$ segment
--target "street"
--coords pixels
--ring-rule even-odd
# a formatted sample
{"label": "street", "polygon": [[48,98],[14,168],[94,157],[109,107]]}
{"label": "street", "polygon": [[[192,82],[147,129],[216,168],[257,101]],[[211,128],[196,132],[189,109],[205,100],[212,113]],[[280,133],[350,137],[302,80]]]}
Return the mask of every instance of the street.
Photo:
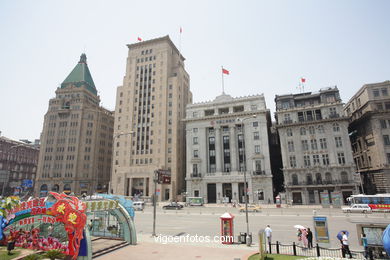
{"label": "street", "polygon": [[[159,205],[157,209],[156,234],[168,235],[173,236],[177,235],[208,236],[213,237],[220,234],[220,221],[219,217],[225,212],[231,213],[235,216],[234,221],[234,239],[236,240],[239,233],[246,232],[245,213],[240,213],[237,208],[227,207],[186,207],[181,210],[162,210]],[[253,234],[253,242],[257,244],[258,240],[257,234],[258,230],[270,225],[273,231],[272,238],[273,242],[277,241],[290,244],[297,241],[296,232],[294,225],[299,224],[312,229],[314,236],[313,221],[313,208],[302,208],[292,207],[290,208],[263,208],[261,212],[255,213],[249,212],[249,229]],[[389,213],[385,213],[361,214],[357,213],[349,214],[342,213],[341,209],[328,209],[316,208],[316,216],[326,216],[328,219],[328,225],[331,242],[330,247],[338,247],[340,242],[336,238],[337,233],[341,230],[348,230],[350,233],[349,240],[352,249],[362,249],[358,242],[356,224],[361,223],[383,223],[390,224],[390,217]],[[135,223],[138,235],[143,235],[152,234],[153,214],[153,207],[147,206],[144,211],[137,211],[135,217]]]}

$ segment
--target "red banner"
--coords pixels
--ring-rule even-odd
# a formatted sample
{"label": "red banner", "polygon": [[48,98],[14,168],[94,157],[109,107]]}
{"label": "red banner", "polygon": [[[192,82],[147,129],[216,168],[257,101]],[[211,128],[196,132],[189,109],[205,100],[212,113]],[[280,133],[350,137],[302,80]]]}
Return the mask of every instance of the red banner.
{"label": "red banner", "polygon": [[383,209],[390,210],[390,204],[368,204],[371,209]]}

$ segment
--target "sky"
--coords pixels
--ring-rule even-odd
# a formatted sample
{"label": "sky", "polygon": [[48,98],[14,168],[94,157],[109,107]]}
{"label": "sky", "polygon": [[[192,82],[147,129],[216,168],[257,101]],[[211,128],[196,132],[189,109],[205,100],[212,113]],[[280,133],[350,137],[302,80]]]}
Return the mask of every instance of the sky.
{"label": "sky", "polygon": [[[87,55],[88,65],[104,107],[115,110],[116,88],[122,84],[125,71],[128,44],[137,42],[138,36],[145,40],[169,35],[186,59],[185,66],[190,76],[190,86],[195,102],[210,101],[222,93],[221,65],[231,73],[225,76],[225,93],[237,97],[264,93],[267,106],[273,114],[275,110],[274,99],[276,95],[301,92],[297,88],[301,77],[306,77],[305,91],[317,91],[321,88],[338,85],[343,102],[347,102],[362,85],[390,80],[390,1],[329,0],[325,1],[307,0],[284,1],[272,0],[268,1],[206,0],[152,1],[46,0],[25,1],[0,0],[0,135],[15,139],[38,139],[42,130],[44,116],[47,111],[49,99],[55,97],[55,90],[74,68],[83,52]],[[180,26],[183,31],[180,38]]]}

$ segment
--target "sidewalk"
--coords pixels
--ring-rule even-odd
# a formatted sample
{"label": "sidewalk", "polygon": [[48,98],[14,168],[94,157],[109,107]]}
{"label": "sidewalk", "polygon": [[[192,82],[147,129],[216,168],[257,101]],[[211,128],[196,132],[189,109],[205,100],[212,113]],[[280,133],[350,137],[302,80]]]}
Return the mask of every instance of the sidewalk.
{"label": "sidewalk", "polygon": [[204,244],[206,243],[186,243],[164,244],[157,242],[148,234],[140,234],[138,236],[139,244],[132,246],[128,246],[97,258],[99,260],[125,260],[129,259],[136,260],[147,260],[151,259],[168,260],[176,259],[177,260],[199,259],[206,260],[247,260],[249,256],[259,251],[258,248],[255,244],[250,247],[241,244],[227,245],[212,243]]}

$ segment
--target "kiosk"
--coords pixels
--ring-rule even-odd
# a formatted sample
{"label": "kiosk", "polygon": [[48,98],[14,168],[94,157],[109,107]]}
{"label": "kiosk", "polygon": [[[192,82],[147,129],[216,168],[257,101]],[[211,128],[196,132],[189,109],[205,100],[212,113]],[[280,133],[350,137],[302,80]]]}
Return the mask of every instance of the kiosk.
{"label": "kiosk", "polygon": [[233,244],[234,240],[234,226],[233,222],[234,216],[231,214],[227,212],[220,216],[221,222],[221,238],[222,244]]}

